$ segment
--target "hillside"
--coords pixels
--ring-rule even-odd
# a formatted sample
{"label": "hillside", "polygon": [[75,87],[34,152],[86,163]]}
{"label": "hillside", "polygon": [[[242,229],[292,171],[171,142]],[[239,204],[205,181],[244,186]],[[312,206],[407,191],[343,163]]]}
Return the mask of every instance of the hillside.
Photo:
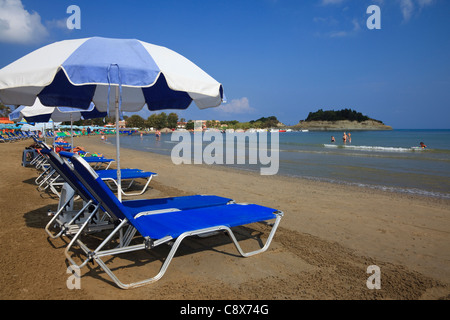
{"label": "hillside", "polygon": [[355,131],[362,130],[392,130],[391,126],[384,125],[383,123],[373,120],[367,120],[359,122],[357,121],[341,120],[337,121],[300,121],[300,123],[290,128],[297,130],[325,131],[332,131],[351,130]]}
{"label": "hillside", "polygon": [[349,109],[344,109],[336,111],[334,110],[325,110],[320,109],[316,112],[310,112],[308,116],[305,120],[301,120],[297,125],[291,127],[292,129],[301,130],[315,130],[319,131],[346,130],[392,130],[392,127],[385,125],[382,121],[373,119],[359,112]]}

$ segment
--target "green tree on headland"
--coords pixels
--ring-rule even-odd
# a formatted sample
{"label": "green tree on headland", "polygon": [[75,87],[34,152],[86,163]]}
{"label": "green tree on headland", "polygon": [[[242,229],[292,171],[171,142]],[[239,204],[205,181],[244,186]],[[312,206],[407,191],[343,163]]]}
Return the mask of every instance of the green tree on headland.
{"label": "green tree on headland", "polygon": [[344,109],[336,111],[334,110],[328,110],[324,111],[323,109],[320,109],[316,112],[310,112],[308,116],[305,121],[339,121],[341,120],[356,121],[360,122],[368,120],[373,120],[382,123],[381,121],[369,118],[361,113],[354,110],[348,109]]}
{"label": "green tree on headland", "polygon": [[252,120],[248,122],[252,125],[257,124],[257,125],[253,127],[263,128],[267,128],[276,127],[279,123],[278,119],[274,116],[271,116],[267,117],[263,117],[256,120]]}

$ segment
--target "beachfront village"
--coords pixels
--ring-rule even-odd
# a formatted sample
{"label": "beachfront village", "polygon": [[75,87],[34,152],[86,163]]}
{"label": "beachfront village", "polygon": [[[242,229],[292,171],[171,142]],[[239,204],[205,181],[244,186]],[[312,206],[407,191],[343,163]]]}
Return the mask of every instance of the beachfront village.
{"label": "beachfront village", "polygon": [[[158,130],[162,132],[183,131],[209,131],[236,132],[243,132],[248,131],[252,132],[273,131],[293,131],[279,121],[275,116],[265,117],[247,122],[240,122],[236,120],[227,121],[213,120],[187,120],[184,118],[179,118],[176,113],[168,113],[163,112],[153,114],[146,119],[136,114],[129,116],[124,115],[122,120],[118,121],[119,129],[129,131],[129,130],[138,131],[144,134],[154,132]],[[69,129],[71,125],[76,130],[90,129],[92,131],[99,129],[107,129],[114,130],[116,126],[114,117],[107,117],[93,119],[73,121],[73,123],[67,122],[58,123],[57,128]],[[4,117],[0,119],[3,124],[13,126],[18,124],[8,119],[7,114],[3,114]],[[51,130],[53,125],[48,125],[46,129]]]}
{"label": "beachfront village", "polygon": [[[162,112],[158,114],[153,114],[145,120],[140,115],[133,115],[129,117],[124,116],[124,120],[119,122],[119,126],[123,128],[139,128],[140,130],[149,131],[157,130],[170,131],[178,130],[183,131],[200,131],[212,130],[219,131],[232,131],[241,132],[251,130],[249,131],[284,130],[290,130],[283,128],[287,127],[274,116],[261,118],[257,120],[252,120],[248,122],[240,122],[236,120],[227,121],[213,120],[187,120],[184,118],[179,118],[176,113],[171,113],[167,114]],[[111,125],[115,122],[111,119]]]}
{"label": "beachfront village", "polygon": [[[381,121],[370,118],[350,109],[344,109],[337,111],[320,109],[316,112],[310,112],[306,120],[300,120],[298,124],[288,126],[279,121],[276,116],[262,117],[256,120],[251,120],[247,122],[240,122],[236,120],[195,120],[180,118],[175,112],[167,113],[153,113],[146,119],[137,114],[125,115],[118,123],[120,131],[130,134],[138,132],[142,134],[153,133],[157,131],[164,133],[175,131],[208,131],[231,132],[282,132],[299,131],[356,130],[393,130],[388,126],[384,125]],[[0,129],[12,131],[16,128],[28,131],[56,130],[72,129],[80,133],[84,131],[108,133],[113,133],[116,127],[114,117],[97,118],[51,124],[44,128],[36,128],[22,125],[27,121],[13,122],[8,118],[8,114],[14,111],[5,106],[1,106],[0,115]]]}

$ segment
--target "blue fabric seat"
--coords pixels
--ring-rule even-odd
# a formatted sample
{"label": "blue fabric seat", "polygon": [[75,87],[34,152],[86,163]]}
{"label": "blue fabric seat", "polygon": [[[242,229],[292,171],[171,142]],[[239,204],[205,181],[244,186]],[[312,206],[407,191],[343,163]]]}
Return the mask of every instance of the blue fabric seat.
{"label": "blue fabric seat", "polygon": [[[167,199],[159,202],[159,205],[151,205],[151,199],[132,202],[120,202],[92,167],[77,155],[72,155],[71,160],[74,174],[88,191],[107,212],[116,217],[121,221],[114,230],[97,249],[91,250],[80,239],[81,231],[72,239],[65,252],[67,258],[71,264],[82,267],[92,260],[96,261],[119,287],[129,289],[157,281],[163,276],[181,242],[184,238],[197,235],[202,236],[219,231],[225,231],[230,237],[241,255],[246,257],[266,251],[272,240],[283,214],[282,212],[275,209],[254,204],[239,204],[235,203],[219,204],[197,208],[178,208],[174,205],[177,201]],[[122,283],[107,264],[101,258],[131,251],[150,249],[165,243],[170,243],[172,247],[159,272],[156,276],[137,282],[129,284]],[[263,247],[248,253],[243,252],[231,228],[257,222],[265,222],[275,220],[271,231]],[[129,241],[120,241],[120,245],[112,249],[102,249],[114,237],[122,234],[122,229],[132,227],[145,239],[141,245],[129,245]],[[79,265],[74,261],[69,251],[75,243],[80,244],[80,248],[86,253],[86,259]],[[180,201],[190,203],[192,199],[201,200],[201,198],[189,198],[180,199]]]}
{"label": "blue fabric seat", "polygon": [[[128,196],[139,195],[143,194],[146,190],[150,182],[153,177],[157,176],[157,173],[146,171],[139,169],[133,169],[125,168],[120,170],[122,180],[132,180],[127,187],[121,187],[121,191],[123,195]],[[114,183],[117,188],[118,184],[118,179],[117,170],[112,169],[108,169],[111,162],[115,161],[114,159],[110,159],[102,157],[91,156],[87,157],[87,156],[82,158],[89,163],[109,163],[106,169],[101,169],[97,166],[93,166],[102,180],[106,180]],[[147,179],[146,183],[145,183],[143,188],[138,192],[128,193],[123,190],[129,189],[135,180],[136,179]],[[65,158],[70,159],[74,154],[74,153],[63,151],[62,150],[59,154]],[[108,185],[112,188],[114,186]]]}
{"label": "blue fabric seat", "polygon": [[[97,169],[99,169],[100,168],[102,164],[106,164],[105,170],[106,168],[107,170],[114,161],[115,163],[115,159],[107,158],[106,158],[102,156],[86,156],[84,157],[83,157],[85,161],[91,164],[97,164],[93,167]],[[74,153],[66,151],[60,151],[59,154],[69,159]]]}
{"label": "blue fabric seat", "polygon": [[[145,171],[138,169],[131,169],[123,168],[125,169],[121,169],[121,179],[125,179],[146,178],[157,175],[157,174],[153,172]],[[113,169],[107,169],[105,170],[97,170],[97,173],[103,180],[108,178],[111,179],[117,180],[117,170]]]}
{"label": "blue fabric seat", "polygon": [[168,236],[175,238],[186,232],[215,227],[216,226],[226,226],[230,228],[256,222],[275,219],[277,210],[253,204],[244,205],[236,204],[220,205],[212,207],[191,209],[187,210],[144,215],[137,218],[133,221],[133,225],[138,225],[140,233],[145,237],[147,236],[153,239],[160,239]]}

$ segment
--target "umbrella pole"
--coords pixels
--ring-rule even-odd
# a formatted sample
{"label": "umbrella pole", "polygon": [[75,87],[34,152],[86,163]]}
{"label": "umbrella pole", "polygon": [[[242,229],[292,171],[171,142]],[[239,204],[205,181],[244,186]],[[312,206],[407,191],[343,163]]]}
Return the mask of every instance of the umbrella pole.
{"label": "umbrella pole", "polygon": [[72,113],[70,113],[71,129],[71,152],[73,152],[73,126]]}
{"label": "umbrella pole", "polygon": [[116,133],[116,151],[117,171],[118,195],[118,199],[121,203],[122,199],[121,176],[120,165],[120,146],[119,119],[119,88],[120,87],[116,86],[115,95],[115,111]]}

